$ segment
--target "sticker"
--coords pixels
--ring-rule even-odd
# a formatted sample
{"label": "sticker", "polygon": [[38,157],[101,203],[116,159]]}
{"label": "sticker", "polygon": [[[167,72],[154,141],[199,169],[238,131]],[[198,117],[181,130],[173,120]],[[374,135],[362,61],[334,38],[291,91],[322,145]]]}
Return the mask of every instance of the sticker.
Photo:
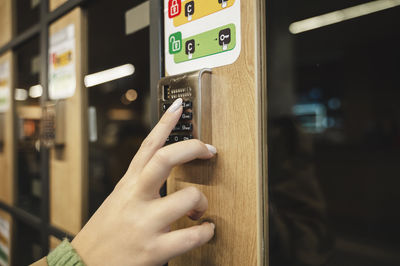
{"label": "sticker", "polygon": [[[175,27],[182,25],[187,23],[204,17],[220,11],[229,8],[233,6],[236,0],[190,0],[182,2],[177,0],[173,1],[168,2],[172,4],[168,6],[171,8],[170,14],[174,10],[179,10],[176,15],[169,17],[173,19],[173,23]],[[176,7],[177,4],[180,7]],[[184,12],[180,11],[184,9]]]}
{"label": "sticker", "polygon": [[75,50],[75,28],[73,24],[70,25],[50,36],[49,59],[49,96],[51,100],[63,99],[71,97],[74,95],[76,89]]}
{"label": "sticker", "polygon": [[240,8],[240,0],[164,0],[167,8],[164,10],[165,14],[165,56],[166,72],[171,75],[197,70],[203,68],[210,68],[222,66],[234,63],[240,55],[241,47],[241,31]]}
{"label": "sticker", "polygon": [[208,31],[195,36],[191,36],[181,41],[184,47],[184,48],[174,54],[174,63],[180,63],[216,54],[230,51],[235,48],[236,44],[236,30],[234,24],[230,24],[225,26]]}
{"label": "sticker", "polygon": [[3,63],[0,64],[0,113],[4,113],[5,112],[9,109],[10,103],[10,74],[11,76],[10,69],[10,64],[7,60],[7,62]]}
{"label": "sticker", "polygon": [[10,236],[10,223],[4,219],[0,218],[0,265],[8,266],[9,264],[9,258],[10,254],[9,250]]}

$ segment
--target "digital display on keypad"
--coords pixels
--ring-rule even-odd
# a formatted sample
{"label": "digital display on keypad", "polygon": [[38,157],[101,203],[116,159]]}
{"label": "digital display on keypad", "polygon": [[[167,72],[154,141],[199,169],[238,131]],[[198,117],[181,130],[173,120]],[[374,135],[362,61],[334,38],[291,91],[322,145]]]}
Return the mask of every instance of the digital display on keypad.
{"label": "digital display on keypad", "polygon": [[192,89],[191,87],[173,88],[167,85],[164,85],[163,96],[163,97],[165,101],[178,99],[179,98],[183,98],[192,97]]}

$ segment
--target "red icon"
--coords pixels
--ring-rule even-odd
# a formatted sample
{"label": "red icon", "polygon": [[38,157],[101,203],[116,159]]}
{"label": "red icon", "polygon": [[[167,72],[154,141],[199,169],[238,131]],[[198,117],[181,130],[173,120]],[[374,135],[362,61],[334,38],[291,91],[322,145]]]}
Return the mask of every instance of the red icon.
{"label": "red icon", "polygon": [[177,16],[181,13],[181,0],[169,0],[168,5],[168,10],[169,18],[173,18]]}

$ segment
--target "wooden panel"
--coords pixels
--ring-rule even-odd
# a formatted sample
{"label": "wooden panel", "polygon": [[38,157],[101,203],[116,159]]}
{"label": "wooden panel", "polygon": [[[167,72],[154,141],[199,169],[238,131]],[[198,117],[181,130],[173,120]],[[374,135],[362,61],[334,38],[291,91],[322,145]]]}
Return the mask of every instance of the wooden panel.
{"label": "wooden panel", "polygon": [[10,253],[11,255],[12,239],[11,235],[12,229],[12,217],[7,213],[1,210],[0,211],[0,219],[1,219],[9,223],[9,235],[10,233],[9,239],[5,239],[7,238],[0,232],[0,242],[1,244],[6,246],[9,250],[9,254],[8,261],[9,265],[12,265],[11,260],[11,258]]}
{"label": "wooden panel", "polygon": [[12,34],[12,29],[11,8],[11,1],[13,0],[0,0],[0,47],[4,45],[11,40]]}
{"label": "wooden panel", "polygon": [[48,0],[50,1],[49,6],[50,4],[50,11],[52,11],[63,4],[69,0]]}
{"label": "wooden panel", "polygon": [[[262,217],[262,178],[260,106],[260,77],[261,73],[260,58],[261,54],[260,39],[260,31],[258,21],[260,1],[252,0],[241,0],[242,26],[242,50],[239,59],[232,65],[213,69],[212,80],[212,144],[218,148],[218,155],[210,162],[195,162],[176,168],[171,175],[168,182],[168,194],[188,186],[195,186],[202,190],[209,200],[209,208],[203,220],[213,221],[216,225],[216,236],[211,242],[200,248],[172,260],[169,265],[177,266],[192,265],[239,265],[237,266],[263,264],[262,243],[263,224]],[[173,229],[183,228],[199,223],[191,221],[185,217],[176,224]]]}
{"label": "wooden panel", "polygon": [[49,239],[49,245],[50,251],[54,250],[57,246],[61,244],[62,240],[59,239],[59,238],[52,236],[50,236]]}
{"label": "wooden panel", "polygon": [[77,8],[50,26],[50,34],[53,34],[71,24],[75,24],[75,40],[77,84],[76,91],[74,96],[65,100],[65,146],[61,148],[53,148],[51,152],[50,175],[50,220],[52,224],[72,234],[77,234],[86,220],[87,212],[87,147],[87,143],[85,135],[86,129],[86,91],[83,85],[83,76],[86,71],[86,51],[85,53],[86,33],[85,18],[81,8]]}
{"label": "wooden panel", "polygon": [[5,203],[12,205],[14,197],[13,192],[13,175],[14,171],[13,160],[14,153],[13,144],[13,104],[12,98],[13,98],[11,89],[13,85],[12,83],[13,67],[12,52],[7,52],[6,54],[0,57],[0,64],[7,62],[9,62],[10,72],[10,77],[8,81],[9,86],[10,90],[10,106],[9,110],[4,115],[4,145],[3,150],[0,154],[0,200]]}

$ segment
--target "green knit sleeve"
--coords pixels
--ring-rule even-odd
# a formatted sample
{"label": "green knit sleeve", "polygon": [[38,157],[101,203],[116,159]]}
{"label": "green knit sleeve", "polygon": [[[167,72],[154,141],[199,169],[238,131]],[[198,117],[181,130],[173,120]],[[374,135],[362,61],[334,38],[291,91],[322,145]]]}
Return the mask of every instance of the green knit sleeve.
{"label": "green knit sleeve", "polygon": [[47,256],[47,262],[49,266],[85,266],[81,259],[67,239],[65,239],[62,243]]}

